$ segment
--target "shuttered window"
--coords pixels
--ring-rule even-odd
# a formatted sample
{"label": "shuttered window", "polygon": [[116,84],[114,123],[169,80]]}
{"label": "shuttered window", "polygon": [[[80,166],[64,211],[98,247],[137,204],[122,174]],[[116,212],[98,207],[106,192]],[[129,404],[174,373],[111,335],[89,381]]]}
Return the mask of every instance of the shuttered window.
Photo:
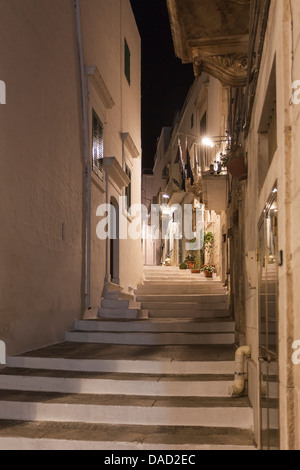
{"label": "shuttered window", "polygon": [[92,133],[93,143],[92,141],[93,163],[93,170],[97,173],[103,173],[103,126],[100,120],[94,110],[93,111]]}
{"label": "shuttered window", "polygon": [[132,176],[131,171],[127,165],[126,164],[125,169],[126,174],[130,180],[130,182],[128,186],[127,186],[125,191],[125,195],[127,199],[127,209],[128,213],[131,206],[132,199],[131,194],[131,180]]}
{"label": "shuttered window", "polygon": [[127,42],[125,38],[124,45],[125,43],[125,75],[127,79],[129,86],[131,82],[131,55],[129,47]]}

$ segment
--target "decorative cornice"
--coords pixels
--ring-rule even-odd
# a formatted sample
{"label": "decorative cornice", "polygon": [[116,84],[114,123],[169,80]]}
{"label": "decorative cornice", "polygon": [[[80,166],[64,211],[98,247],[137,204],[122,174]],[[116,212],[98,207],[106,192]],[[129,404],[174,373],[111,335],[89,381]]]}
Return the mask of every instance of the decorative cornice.
{"label": "decorative cornice", "polygon": [[132,138],[129,133],[129,132],[125,133],[121,133],[122,140],[124,143],[132,158],[138,158],[140,155],[140,153],[135,144]]}
{"label": "decorative cornice", "polygon": [[185,39],[184,29],[180,20],[180,16],[179,14],[176,0],[166,0],[169,14],[170,24],[173,41],[174,45],[175,53],[178,58],[181,58],[184,63],[188,63],[192,61],[192,58],[188,49],[185,44],[184,37]]}
{"label": "decorative cornice", "polygon": [[248,59],[246,55],[240,54],[230,54],[232,55],[216,56],[207,57],[204,61],[197,57],[194,61],[194,71],[196,76],[199,76],[202,72],[206,72],[217,78],[226,86],[235,86],[237,87],[246,85]]}
{"label": "decorative cornice", "polygon": [[221,80],[224,85],[236,87],[245,85],[247,77],[247,57],[249,46],[249,36],[250,0],[183,0],[167,0],[171,28],[176,56],[180,58],[183,63],[193,63],[196,77],[203,71]]}
{"label": "decorative cornice", "polygon": [[111,109],[114,107],[115,103],[109,92],[101,75],[97,67],[98,66],[87,66],[86,69],[86,73],[87,75],[92,77],[92,82],[96,89],[104,105],[107,109]]}
{"label": "decorative cornice", "polygon": [[112,179],[114,183],[116,183],[119,188],[120,189],[124,189],[123,188],[128,186],[130,182],[130,180],[115,157],[104,157],[104,167],[107,175]]}

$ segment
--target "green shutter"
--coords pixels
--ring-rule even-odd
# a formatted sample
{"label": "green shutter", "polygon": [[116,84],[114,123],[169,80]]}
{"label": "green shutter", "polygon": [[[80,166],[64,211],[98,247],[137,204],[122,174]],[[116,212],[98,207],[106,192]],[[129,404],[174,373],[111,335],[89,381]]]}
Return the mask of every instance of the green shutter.
{"label": "green shutter", "polygon": [[125,38],[125,75],[130,86],[131,80],[131,72],[130,68],[131,68],[130,60],[131,56],[129,47],[127,42]]}
{"label": "green shutter", "polygon": [[131,181],[132,175],[131,171],[127,165],[125,165],[125,170],[126,174],[130,180],[130,182],[128,186],[126,187],[125,194],[127,198],[127,210],[128,212],[130,208],[132,203],[132,194],[131,196],[132,190],[131,192],[132,188],[131,185],[132,185]]}

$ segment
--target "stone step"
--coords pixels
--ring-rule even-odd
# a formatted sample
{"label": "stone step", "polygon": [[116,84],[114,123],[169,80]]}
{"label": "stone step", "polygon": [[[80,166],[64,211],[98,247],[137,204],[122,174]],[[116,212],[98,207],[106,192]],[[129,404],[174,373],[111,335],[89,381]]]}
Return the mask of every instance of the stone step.
{"label": "stone step", "polygon": [[113,308],[109,308],[101,307],[99,310],[98,316],[99,318],[120,319],[130,319],[145,318],[148,316],[148,312],[143,310],[144,309],[137,309]]}
{"label": "stone step", "polygon": [[140,332],[119,332],[111,331],[107,332],[91,331],[71,331],[65,333],[65,340],[71,342],[91,343],[110,344],[141,345],[178,345],[207,344],[216,344],[220,345],[225,344],[234,344],[235,340],[235,332],[227,333],[170,333],[166,332],[162,333]]}
{"label": "stone step", "polygon": [[112,300],[124,300],[133,301],[135,300],[135,296],[132,294],[128,294],[124,293],[116,292],[105,291],[103,295],[104,300],[105,299]]}
{"label": "stone step", "polygon": [[142,303],[153,302],[166,302],[170,303],[185,302],[197,302],[201,303],[205,302],[209,303],[210,302],[223,302],[227,304],[228,296],[224,294],[173,294],[169,295],[165,294],[142,294],[137,296],[137,301]]}
{"label": "stone step", "polygon": [[202,450],[255,450],[254,437],[252,431],[238,428],[186,427],[174,426],[132,426],[99,424],[39,422],[0,421],[0,450],[89,450],[128,451],[132,450],[141,451],[164,451],[189,450],[193,451]]}
{"label": "stone step", "polygon": [[194,302],[173,302],[170,306],[170,302],[151,301],[141,302],[141,308],[147,310],[163,310],[165,309],[169,311],[170,307],[174,310],[185,310],[188,312],[193,312],[190,316],[194,316],[194,312],[194,311],[200,311],[205,310],[207,311],[211,309],[214,310],[228,310],[228,302],[217,302],[213,301],[209,302],[202,301]]}
{"label": "stone step", "polygon": [[110,424],[172,426],[198,426],[239,428],[253,430],[253,414],[248,398],[238,398],[234,400],[226,398],[164,397],[105,395],[63,394],[4,390],[0,392],[0,420],[74,422]]}
{"label": "stone step", "polygon": [[206,280],[200,281],[198,280],[194,277],[182,279],[171,278],[167,278],[153,277],[154,278],[150,278],[144,279],[143,285],[148,285],[162,284],[167,285],[186,285],[190,284],[199,286],[208,287],[214,287],[219,288],[223,286],[222,282],[218,281],[208,278]]}
{"label": "stone step", "polygon": [[129,308],[129,301],[127,300],[116,300],[103,298],[102,301],[101,306],[105,308],[118,309],[125,309],[125,310]]}
{"label": "stone step", "polygon": [[[149,318],[166,319],[172,318],[175,319],[185,319],[191,317],[191,311],[187,310],[188,309],[183,310],[179,310],[175,309],[171,310],[160,309],[149,309],[148,314]],[[220,319],[229,318],[231,314],[229,310],[222,310],[201,310],[192,312],[194,318],[199,319],[215,319],[219,318]]]}
{"label": "stone step", "polygon": [[214,278],[207,278],[203,275],[191,274],[187,275],[183,276],[185,277],[174,275],[169,275],[163,276],[151,275],[144,277],[144,282],[155,281],[177,282],[187,282],[192,281],[192,282],[201,284],[202,283],[220,283],[221,285],[222,280],[221,282],[218,278],[212,277]]}
{"label": "stone step", "polygon": [[135,294],[140,295],[170,295],[174,294],[181,295],[227,295],[226,289],[222,288],[218,288],[200,287],[197,285],[194,286],[191,284],[184,286],[182,284],[174,285],[167,285],[155,284],[157,285],[150,286],[146,285],[140,286],[135,290]]}
{"label": "stone step", "polygon": [[124,373],[135,373],[140,374],[144,373],[151,374],[213,374],[234,374],[235,368],[235,362],[230,360],[226,361],[219,360],[211,361],[207,360],[199,363],[195,361],[181,361],[148,360],[96,359],[77,359],[37,357],[7,357],[7,366],[12,368],[41,369],[79,371],[109,373],[117,372]]}
{"label": "stone step", "polygon": [[192,375],[221,375],[234,374],[235,366],[234,362],[236,347],[232,345],[223,345],[220,349],[219,345],[161,346],[154,347],[142,346],[111,345],[72,343],[63,343],[18,356],[7,356],[7,367],[16,368],[41,369],[83,372],[110,373],[123,373],[151,374]]}
{"label": "stone step", "polygon": [[160,375],[109,373],[96,373],[61,371],[42,370],[34,369],[19,369],[7,368],[0,375],[0,390],[11,390],[73,394],[94,394],[115,395],[170,396],[185,397],[228,397],[228,387],[233,383],[233,375]]}
{"label": "stone step", "polygon": [[190,319],[171,319],[166,320],[155,319],[139,320],[110,321],[97,319],[93,320],[85,320],[75,321],[74,326],[74,330],[87,331],[104,331],[127,332],[173,332],[182,333],[186,332],[201,333],[216,332],[220,333],[229,332],[235,332],[235,322],[227,320],[218,321],[211,319],[200,320]]}

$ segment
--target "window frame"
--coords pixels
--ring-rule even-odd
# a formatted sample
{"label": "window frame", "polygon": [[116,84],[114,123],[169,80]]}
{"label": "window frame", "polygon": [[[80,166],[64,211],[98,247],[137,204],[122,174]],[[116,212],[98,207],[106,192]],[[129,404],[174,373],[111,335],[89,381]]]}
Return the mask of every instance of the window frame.
{"label": "window frame", "polygon": [[130,210],[132,203],[132,171],[130,167],[125,162],[125,172],[129,179],[130,179],[130,183],[128,185],[125,189],[126,203],[126,207],[128,214],[130,214]]}
{"label": "window frame", "polygon": [[125,37],[124,39],[124,73],[126,78],[129,85],[130,87],[131,83],[131,54],[129,46],[127,41]]}
{"label": "window frame", "polygon": [[[103,180],[103,170],[104,148],[104,127],[101,120],[96,112],[94,108],[92,110],[92,170],[99,178]],[[97,153],[97,162],[96,164],[95,151],[95,139],[99,138]],[[97,132],[95,132],[95,127],[94,125],[97,121]]]}

